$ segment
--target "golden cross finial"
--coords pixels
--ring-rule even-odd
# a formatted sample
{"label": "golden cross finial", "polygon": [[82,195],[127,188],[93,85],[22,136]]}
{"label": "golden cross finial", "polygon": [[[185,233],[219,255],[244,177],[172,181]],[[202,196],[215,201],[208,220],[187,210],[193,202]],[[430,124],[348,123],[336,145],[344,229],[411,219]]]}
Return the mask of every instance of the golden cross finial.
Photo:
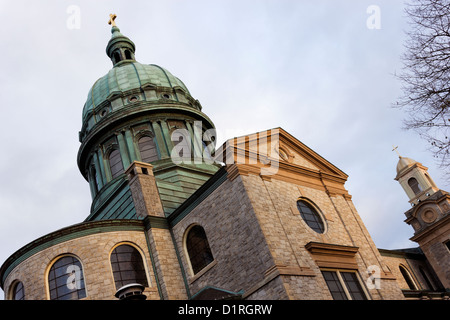
{"label": "golden cross finial", "polygon": [[116,19],[117,15],[115,14],[110,14],[110,18],[108,22],[108,24],[109,24],[114,27],[116,26],[116,24],[114,20]]}
{"label": "golden cross finial", "polygon": [[392,151],[396,151],[396,153],[397,153],[399,157],[401,157],[397,149],[398,149],[398,146],[395,146],[394,148],[394,145]]}

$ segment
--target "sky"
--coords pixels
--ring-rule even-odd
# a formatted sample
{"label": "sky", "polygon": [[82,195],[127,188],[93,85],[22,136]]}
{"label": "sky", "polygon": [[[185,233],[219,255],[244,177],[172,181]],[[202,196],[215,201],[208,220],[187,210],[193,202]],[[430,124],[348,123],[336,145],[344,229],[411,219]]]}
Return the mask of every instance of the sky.
{"label": "sky", "polygon": [[418,161],[429,168],[429,173],[440,189],[450,189],[439,163],[428,149],[428,144],[414,132],[403,130],[404,111],[393,107],[401,95],[401,84],[395,76],[402,68],[401,57],[408,27],[403,0],[327,0],[313,1],[291,0],[208,0],[122,1],[0,0],[1,43],[0,100],[1,123],[0,190],[0,264],[18,249],[39,237],[64,227],[81,222],[89,215],[91,202],[89,186],[80,173],[76,162],[82,111],[89,90],[95,81],[111,70],[112,64],[105,52],[111,28],[107,23],[110,13],[117,13],[116,24],[136,45],[136,61],[162,66],[184,82],[193,97],[201,102],[203,110],[216,125],[219,141],[276,127],[282,128],[349,175],[345,185],[377,248],[392,249],[418,246],[408,239],[413,236],[413,228],[405,223],[404,212],[410,208],[406,194],[395,179],[398,156],[392,149],[396,145],[400,154]]}

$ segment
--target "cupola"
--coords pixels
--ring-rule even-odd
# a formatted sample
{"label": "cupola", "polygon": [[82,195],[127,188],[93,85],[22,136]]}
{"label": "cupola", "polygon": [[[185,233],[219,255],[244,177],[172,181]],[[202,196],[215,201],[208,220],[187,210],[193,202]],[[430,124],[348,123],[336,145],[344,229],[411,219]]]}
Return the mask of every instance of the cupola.
{"label": "cupola", "polygon": [[110,19],[108,23],[112,25],[111,33],[112,33],[111,39],[110,39],[106,48],[106,52],[108,56],[112,61],[114,67],[115,66],[122,61],[126,61],[130,62],[135,61],[135,45],[129,38],[125,36],[121,33],[119,28],[116,26],[114,21],[116,17],[116,14],[111,14]]}
{"label": "cupola", "polygon": [[412,205],[416,205],[420,202],[426,200],[430,196],[439,190],[434,182],[428,174],[428,168],[424,166],[420,163],[410,158],[400,156],[396,168],[397,174],[395,178],[403,188],[409,198]]}

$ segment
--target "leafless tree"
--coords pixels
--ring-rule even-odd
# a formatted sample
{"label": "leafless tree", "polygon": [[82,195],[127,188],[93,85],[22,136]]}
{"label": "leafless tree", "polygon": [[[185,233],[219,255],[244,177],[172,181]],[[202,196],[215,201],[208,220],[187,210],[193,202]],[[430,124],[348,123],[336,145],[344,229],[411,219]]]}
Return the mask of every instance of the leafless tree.
{"label": "leafless tree", "polygon": [[412,0],[406,6],[405,10],[409,21],[409,29],[405,46],[405,52],[402,57],[403,67],[402,71],[398,76],[402,84],[402,95],[396,105],[406,111],[408,115],[404,122],[405,128],[415,130],[430,143],[430,149],[435,157],[439,159],[441,166],[446,170],[446,175],[450,175],[450,134],[449,130],[450,120],[450,0]]}

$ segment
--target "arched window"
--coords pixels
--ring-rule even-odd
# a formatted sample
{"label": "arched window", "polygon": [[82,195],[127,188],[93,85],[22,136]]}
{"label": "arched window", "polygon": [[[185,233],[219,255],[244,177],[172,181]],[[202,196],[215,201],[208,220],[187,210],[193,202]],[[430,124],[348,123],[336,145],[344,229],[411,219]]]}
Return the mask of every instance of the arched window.
{"label": "arched window", "polygon": [[215,151],[210,149],[213,147],[209,144],[207,144],[203,141],[202,140],[203,150],[202,156],[205,162],[206,159],[207,163],[209,161],[213,161],[213,156],[212,158],[211,152],[215,153],[213,152]]}
{"label": "arched window", "polygon": [[129,60],[133,59],[132,58],[131,53],[129,50],[125,50],[125,58]]}
{"label": "arched window", "polygon": [[51,267],[48,276],[48,282],[51,300],[77,300],[86,297],[86,293],[83,273],[82,266],[79,260],[73,256],[65,256],[58,259]]}
{"label": "arched window", "polygon": [[18,281],[16,282],[15,282],[12,288],[11,297],[12,300],[25,300],[25,293],[23,283],[19,281]]}
{"label": "arched window", "polygon": [[138,141],[138,145],[142,161],[150,163],[150,162],[158,160],[159,158],[156,146],[156,144],[152,138],[148,136],[142,136]]}
{"label": "arched window", "polygon": [[325,230],[325,226],[323,221],[320,215],[316,209],[308,202],[303,200],[298,200],[297,203],[297,207],[303,219],[309,227],[318,233],[323,233]]}
{"label": "arched window", "polygon": [[141,254],[139,252],[134,246],[123,244],[116,247],[112,252],[110,258],[111,265],[113,273],[115,284],[117,290],[125,285],[133,283],[137,283],[148,287],[148,283],[145,269]]}
{"label": "arched window", "polygon": [[120,62],[121,58],[120,55],[121,54],[117,51],[113,53],[115,63],[116,63]]}
{"label": "arched window", "polygon": [[109,161],[111,173],[113,179],[120,175],[124,170],[120,153],[118,149],[114,149],[110,154],[109,157]]}
{"label": "arched window", "polygon": [[191,159],[191,143],[189,131],[186,129],[177,129],[172,132],[171,137],[174,147],[172,151],[171,150],[171,155],[172,159],[185,159],[183,160]]}
{"label": "arched window", "polygon": [[198,273],[201,270],[209,264],[214,260],[204,229],[200,225],[196,225],[190,228],[186,237],[186,248],[189,258],[192,269],[194,274]]}
{"label": "arched window", "polygon": [[405,280],[410,290],[417,290],[417,288],[409,272],[404,266],[400,265],[399,268],[403,277]]}
{"label": "arched window", "polygon": [[413,177],[408,180],[408,184],[411,188],[416,195],[422,191],[418,182],[414,177]]}

